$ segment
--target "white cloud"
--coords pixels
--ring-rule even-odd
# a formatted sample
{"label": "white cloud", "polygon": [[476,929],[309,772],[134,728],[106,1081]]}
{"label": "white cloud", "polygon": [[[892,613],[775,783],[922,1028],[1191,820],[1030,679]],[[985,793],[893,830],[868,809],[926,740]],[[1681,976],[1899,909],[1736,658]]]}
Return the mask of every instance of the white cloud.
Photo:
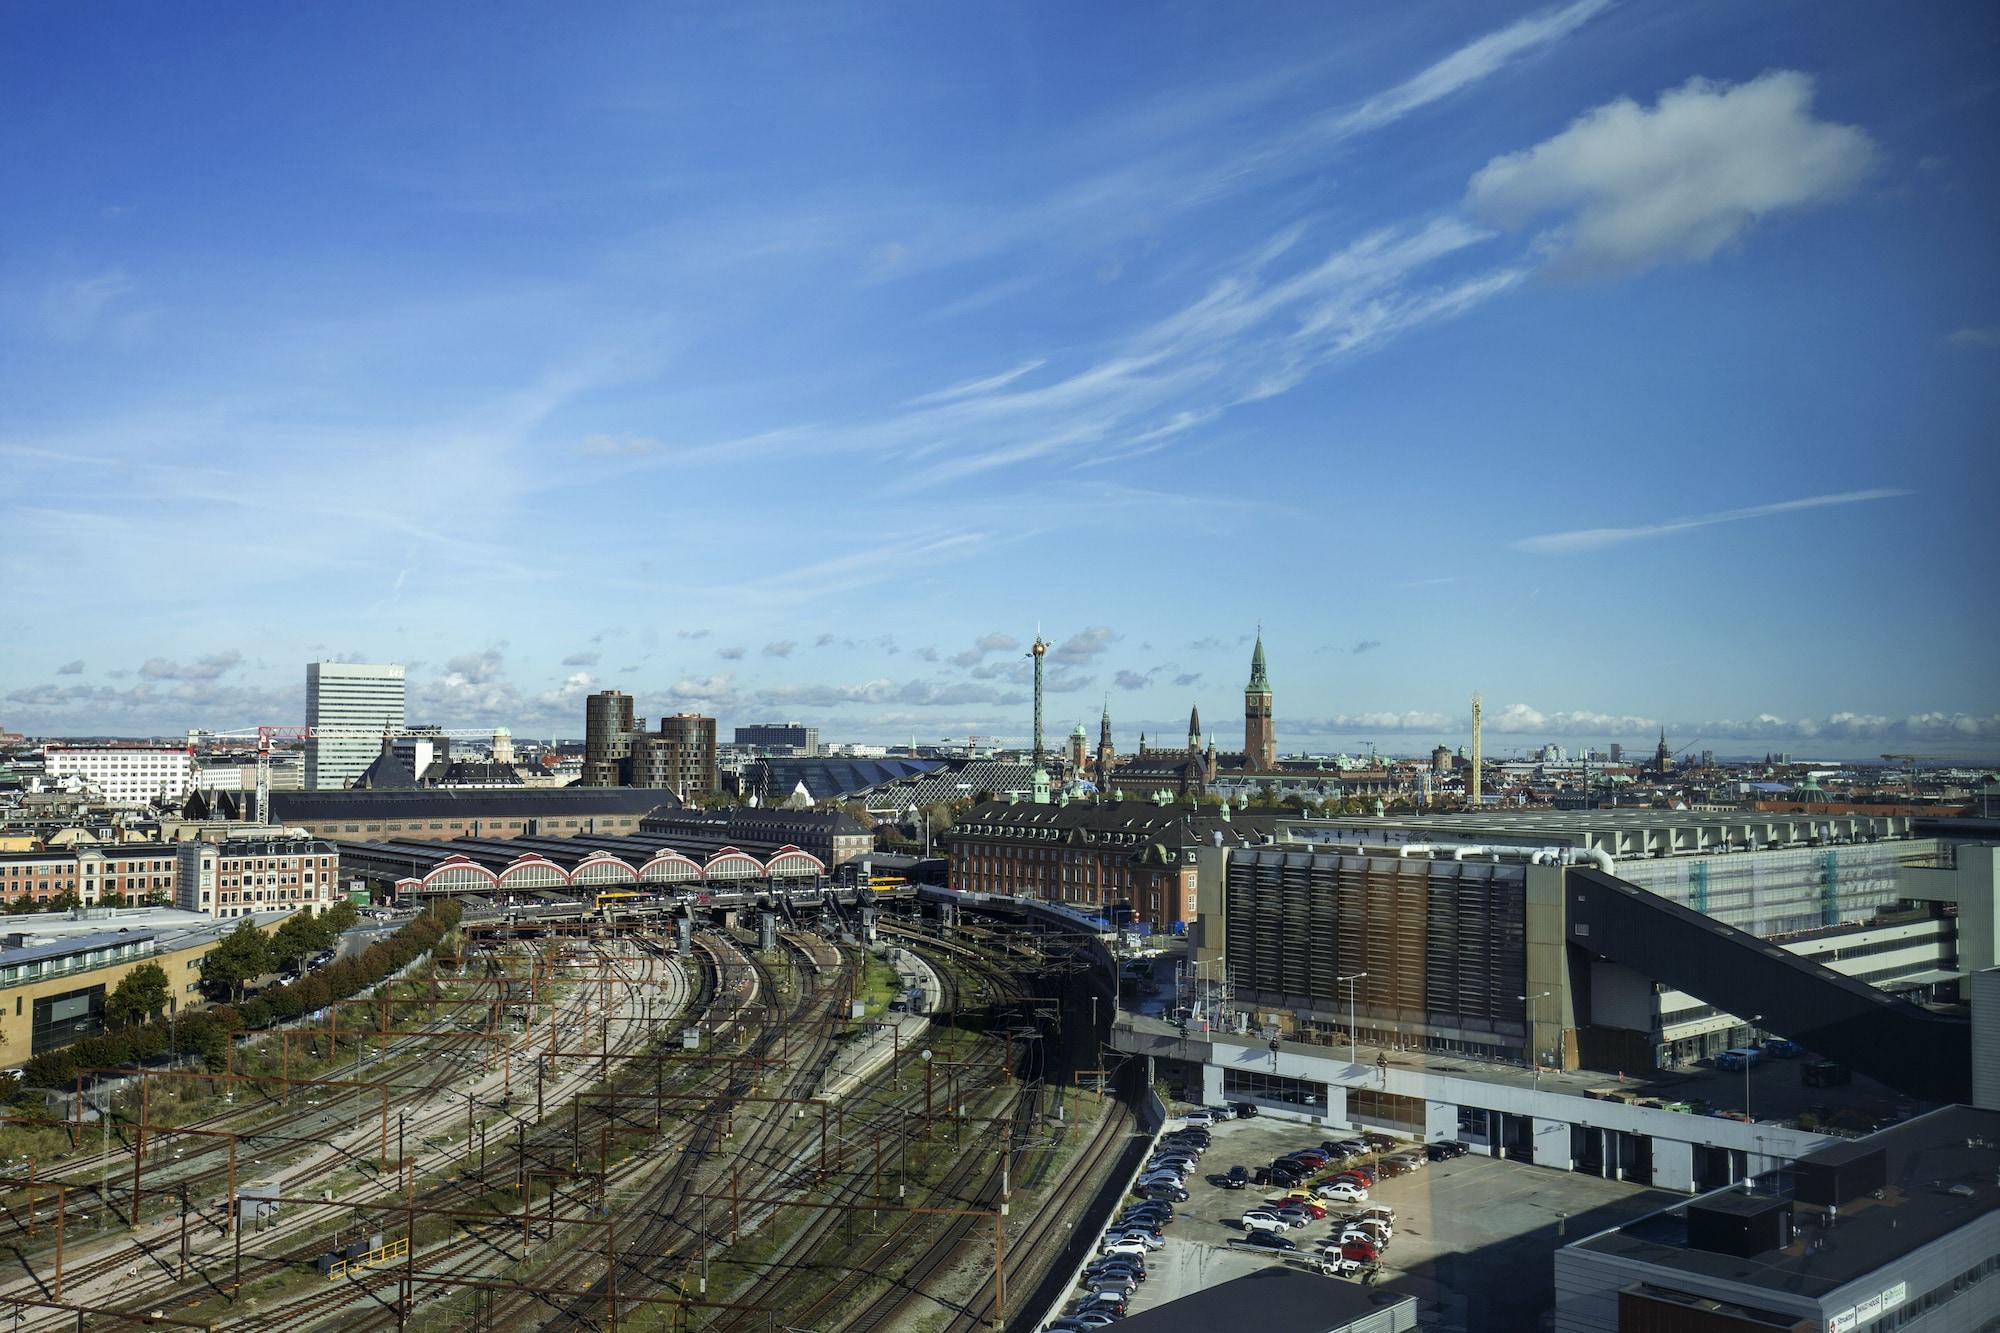
{"label": "white cloud", "polygon": [[1106,651],[1120,636],[1106,626],[1098,625],[1084,629],[1066,639],[1049,654],[1050,663],[1059,665],[1086,666]]}
{"label": "white cloud", "polygon": [[1945,338],[1948,345],[1958,347],[1994,348],[2000,347],[2000,326],[1986,326],[1984,327],[1965,327],[1956,330]]}
{"label": "white cloud", "polygon": [[239,651],[230,650],[205,656],[185,664],[158,658],[150,659],[138,668],[139,676],[151,680],[212,681],[241,665],[245,659]]}
{"label": "white cloud", "polygon": [[1867,490],[1821,495],[1629,527],[1582,529],[1518,539],[1510,544],[1514,549],[1534,554],[1553,555],[1588,552],[1627,542],[1672,535],[1699,528],[1819,508],[1909,496],[1912,492],[1900,489],[1879,488]]}
{"label": "white cloud", "polygon": [[994,653],[1009,654],[1021,649],[1020,640],[1004,632],[994,631],[981,636],[966,650],[954,655],[949,659],[953,665],[968,669],[980,666],[988,655]]}
{"label": "white cloud", "polygon": [[80,659],[76,659],[58,666],[56,675],[81,675],[85,669],[85,663]]}
{"label": "white cloud", "polygon": [[567,666],[587,667],[596,666],[601,659],[601,654],[595,651],[581,651],[568,655],[562,659],[562,665]]}
{"label": "white cloud", "polygon": [[729,646],[717,650],[717,656],[725,660],[740,660],[746,655],[746,649],[741,646]]}
{"label": "white cloud", "polygon": [[1602,272],[1639,270],[1669,259],[1706,260],[1765,216],[1831,201],[1851,191],[1875,166],[1879,152],[1862,129],[1813,118],[1813,79],[1798,71],[1776,70],[1735,86],[1698,78],[1663,94],[1651,111],[1625,97],[1586,113],[1561,133],[1533,148],[1493,159],[1469,182],[1468,202],[1481,215],[1513,228],[1550,213],[1567,215],[1554,240],[1571,268]]}
{"label": "white cloud", "polygon": [[769,657],[786,658],[791,656],[797,646],[796,641],[784,640],[766,643],[761,650],[762,654]]}

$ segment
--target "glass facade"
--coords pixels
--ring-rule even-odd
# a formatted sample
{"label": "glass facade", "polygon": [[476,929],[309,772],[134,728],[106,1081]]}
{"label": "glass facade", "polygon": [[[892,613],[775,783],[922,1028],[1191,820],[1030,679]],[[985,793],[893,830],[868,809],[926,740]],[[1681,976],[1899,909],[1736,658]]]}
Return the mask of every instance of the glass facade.
{"label": "glass facade", "polygon": [[101,984],[33,1000],[31,1055],[64,1046],[80,1038],[95,1034],[103,1029],[105,989]]}

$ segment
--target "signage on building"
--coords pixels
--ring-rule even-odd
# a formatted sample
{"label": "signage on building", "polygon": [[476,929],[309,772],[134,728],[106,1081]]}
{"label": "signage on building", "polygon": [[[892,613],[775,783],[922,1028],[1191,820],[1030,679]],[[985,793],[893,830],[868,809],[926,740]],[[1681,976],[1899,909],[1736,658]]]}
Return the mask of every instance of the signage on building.
{"label": "signage on building", "polygon": [[1899,1282],[1880,1293],[1859,1302],[1854,1306],[1829,1318],[1827,1325],[1828,1333],[1848,1333],[1879,1318],[1904,1303],[1907,1298],[1907,1283]]}

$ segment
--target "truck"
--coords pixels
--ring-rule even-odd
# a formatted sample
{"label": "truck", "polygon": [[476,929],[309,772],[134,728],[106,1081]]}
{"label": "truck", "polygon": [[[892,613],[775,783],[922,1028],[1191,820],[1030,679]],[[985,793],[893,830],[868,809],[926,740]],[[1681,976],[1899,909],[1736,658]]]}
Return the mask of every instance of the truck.
{"label": "truck", "polygon": [[1763,1052],[1758,1048],[1744,1047],[1725,1050],[1714,1058],[1714,1067],[1721,1071],[1740,1071],[1760,1063]]}

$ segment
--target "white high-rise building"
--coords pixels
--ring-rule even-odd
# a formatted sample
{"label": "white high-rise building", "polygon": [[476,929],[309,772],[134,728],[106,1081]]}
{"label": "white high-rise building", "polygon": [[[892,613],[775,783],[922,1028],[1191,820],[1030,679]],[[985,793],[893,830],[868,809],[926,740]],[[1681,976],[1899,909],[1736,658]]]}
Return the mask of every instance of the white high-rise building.
{"label": "white high-rise building", "polygon": [[102,795],[107,804],[141,808],[160,796],[173,801],[187,794],[193,783],[193,766],[185,747],[125,745],[96,747],[48,747],[45,752],[46,770],[51,778],[75,776]]}
{"label": "white high-rise building", "polygon": [[367,664],[320,662],[307,664],[307,721],[314,735],[307,743],[305,786],[307,790],[344,789],[381,753],[385,728],[399,732],[405,727],[406,668],[399,664]]}

